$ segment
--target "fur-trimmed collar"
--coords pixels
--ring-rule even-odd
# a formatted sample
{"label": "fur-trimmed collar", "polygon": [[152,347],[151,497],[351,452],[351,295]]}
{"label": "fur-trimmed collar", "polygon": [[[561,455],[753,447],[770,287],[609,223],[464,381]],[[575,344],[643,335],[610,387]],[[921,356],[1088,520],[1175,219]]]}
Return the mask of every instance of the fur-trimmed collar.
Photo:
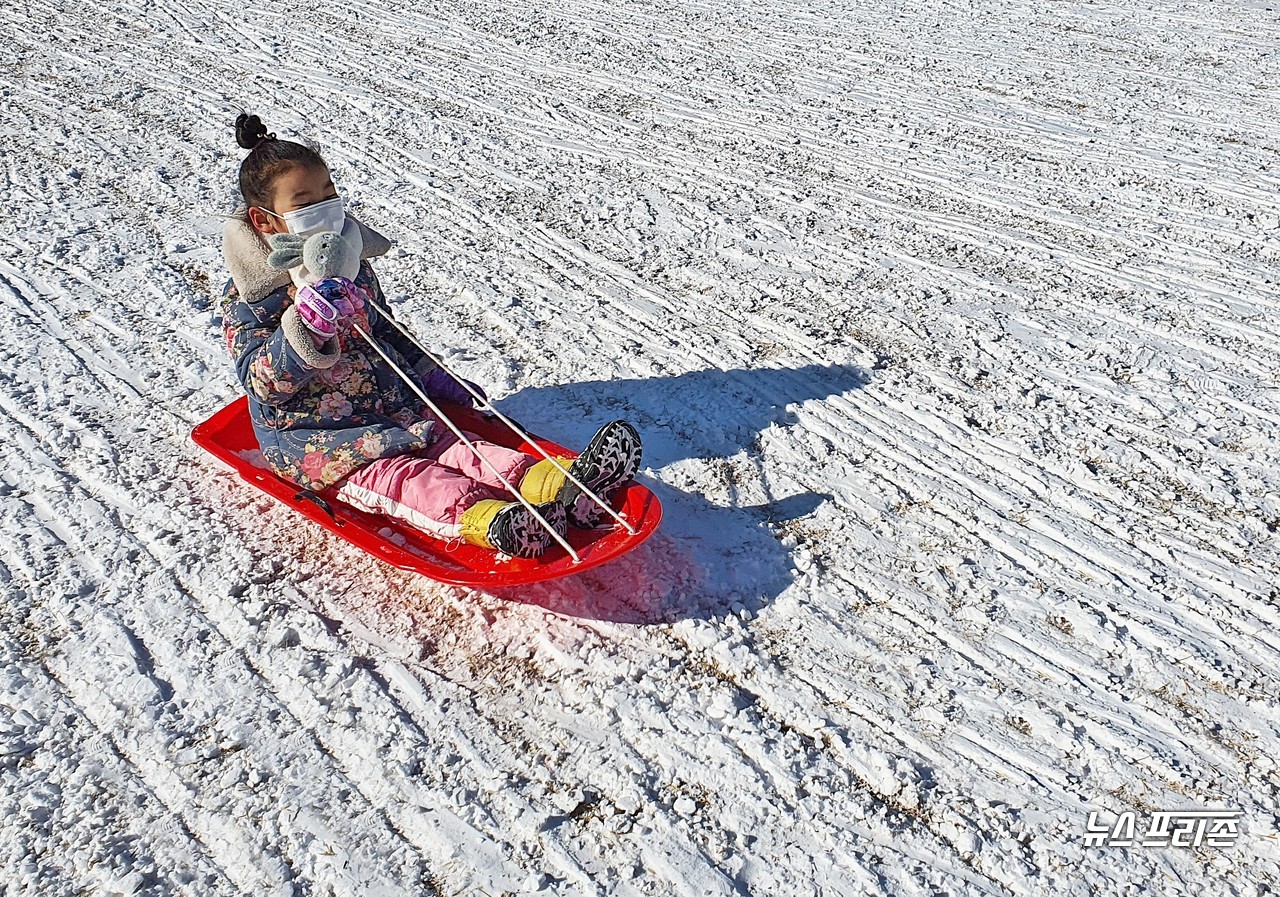
{"label": "fur-trimmed collar", "polygon": [[[267,263],[270,247],[247,220],[243,207],[225,224],[223,238],[223,256],[241,298],[248,302],[256,302],[291,282],[290,271],[270,267]],[[391,248],[390,240],[357,220],[363,242],[361,259],[381,256]]]}

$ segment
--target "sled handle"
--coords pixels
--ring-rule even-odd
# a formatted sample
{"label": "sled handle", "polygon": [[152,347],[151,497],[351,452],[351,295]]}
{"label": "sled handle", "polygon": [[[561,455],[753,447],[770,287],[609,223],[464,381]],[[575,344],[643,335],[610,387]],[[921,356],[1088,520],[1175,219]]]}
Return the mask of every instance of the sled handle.
{"label": "sled handle", "polygon": [[294,500],[297,501],[305,500],[313,503],[325,512],[337,527],[345,525],[343,521],[339,519],[332,508],[327,501],[315,493],[308,490],[303,490],[298,492],[294,496]]}
{"label": "sled handle", "polygon": [[[404,327],[389,314],[378,308],[379,313],[423,354],[457,381],[480,404],[483,411],[491,414],[508,427],[515,435],[528,444],[544,459],[549,461],[598,506],[624,528],[632,537],[638,533],[635,527],[623,516],[618,513],[600,496],[582,482],[567,468],[545,451],[537,441],[513,420],[494,407],[487,397],[474,388],[471,384],[457,374],[439,358],[420,344]],[[397,372],[404,378],[404,374],[397,368]],[[433,412],[436,407],[431,405]]]}
{"label": "sled handle", "polygon": [[426,405],[466,446],[477,458],[534,517],[539,523],[568,553],[576,564],[582,560],[575,550],[564,537],[560,535],[542,515],[497,468],[494,464],[479,451],[471,441],[443,412],[426,394],[420,386],[412,381],[389,356],[371,335],[352,320],[351,326],[382,358],[394,371],[418,396]]}

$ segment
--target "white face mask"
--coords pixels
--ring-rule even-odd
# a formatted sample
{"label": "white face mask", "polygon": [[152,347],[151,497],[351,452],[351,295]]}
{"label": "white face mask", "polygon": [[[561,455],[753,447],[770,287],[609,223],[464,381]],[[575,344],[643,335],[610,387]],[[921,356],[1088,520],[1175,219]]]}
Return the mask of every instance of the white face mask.
{"label": "white face mask", "polygon": [[265,209],[261,210],[285,222],[289,233],[304,236],[322,232],[342,232],[345,219],[344,205],[341,196],[320,202],[280,215]]}

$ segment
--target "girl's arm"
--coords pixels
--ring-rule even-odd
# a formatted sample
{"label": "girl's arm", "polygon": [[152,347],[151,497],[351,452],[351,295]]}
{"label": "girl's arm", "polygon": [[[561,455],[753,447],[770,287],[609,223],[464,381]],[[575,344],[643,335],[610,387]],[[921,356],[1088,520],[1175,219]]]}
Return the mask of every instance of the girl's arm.
{"label": "girl's arm", "polygon": [[265,405],[279,405],[289,400],[312,379],[316,372],[334,366],[341,354],[337,340],[331,340],[319,348],[292,304],[284,307],[288,299],[287,287],[283,287],[257,303],[241,302],[233,284],[228,289],[224,301],[224,332],[228,349],[234,359],[239,379],[247,393]]}

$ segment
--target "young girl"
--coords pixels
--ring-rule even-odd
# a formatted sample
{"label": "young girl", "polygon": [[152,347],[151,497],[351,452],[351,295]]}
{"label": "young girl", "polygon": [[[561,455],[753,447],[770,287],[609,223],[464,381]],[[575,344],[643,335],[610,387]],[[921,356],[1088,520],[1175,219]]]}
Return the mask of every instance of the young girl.
{"label": "young girl", "polygon": [[[241,114],[236,123],[237,143],[250,151],[240,167],[239,186],[245,203],[225,228],[223,250],[232,278],[224,297],[224,331],[248,400],[253,425],[263,455],[277,474],[317,491],[338,484],[338,497],[359,508],[400,518],[434,537],[467,541],[514,556],[533,557],[548,549],[554,539],[523,505],[513,499],[490,469],[430,411],[356,328],[365,332],[433,400],[471,404],[471,394],[390,324],[390,312],[368,259],[384,254],[391,246],[383,236],[346,215],[325,162],[314,149],[270,135],[258,117]],[[605,513],[550,462],[466,434],[476,448],[563,537],[567,524],[589,528],[601,522]],[[636,472],[640,456],[640,439],[629,423],[617,421],[603,427],[569,469],[578,480],[605,499]],[[349,279],[331,278],[309,285],[302,265],[286,271],[271,265],[270,235],[289,234],[306,237],[319,233],[340,234],[344,246],[358,248]]]}

